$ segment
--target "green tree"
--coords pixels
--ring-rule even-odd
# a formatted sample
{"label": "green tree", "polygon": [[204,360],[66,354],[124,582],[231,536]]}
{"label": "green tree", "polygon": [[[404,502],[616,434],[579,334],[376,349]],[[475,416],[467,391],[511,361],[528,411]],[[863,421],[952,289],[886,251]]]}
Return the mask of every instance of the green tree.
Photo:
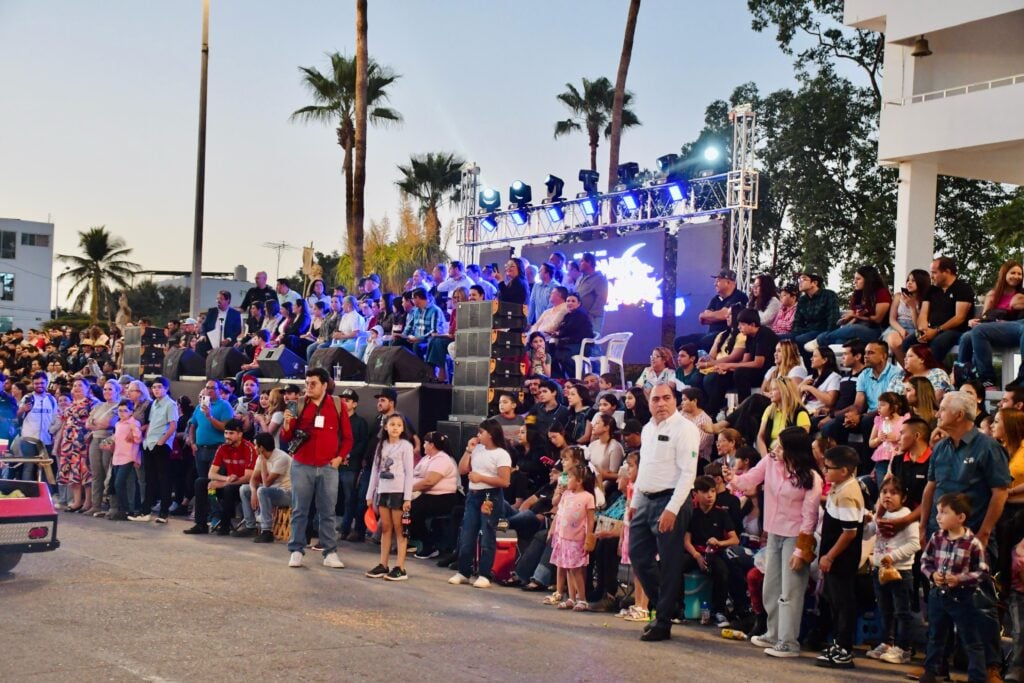
{"label": "green tree", "polygon": [[411,156],[409,164],[397,166],[403,177],[395,183],[403,194],[418,201],[426,233],[426,243],[436,249],[440,247],[440,227],[439,208],[442,203],[458,201],[461,178],[461,168],[465,162],[462,158],[452,153],[442,152]]}
{"label": "green tree", "polygon": [[150,319],[157,326],[164,326],[168,320],[179,320],[183,314],[187,314],[190,304],[190,288],[161,285],[149,279],[137,283],[125,291],[135,320],[145,317]]}
{"label": "green tree", "polygon": [[[611,82],[604,76],[593,81],[582,78],[582,91],[570,83],[566,83],[566,91],[555,96],[573,113],[571,118],[556,122],[554,134],[555,139],[578,131],[587,131],[590,150],[590,170],[597,171],[597,151],[602,131],[606,138],[611,135],[611,117],[614,105],[615,89]],[[623,94],[622,129],[640,125],[640,121],[630,108],[634,95],[626,90]]]}
{"label": "green tree", "polygon": [[[323,123],[336,126],[337,143],[344,151],[342,170],[344,175],[346,216],[346,241],[348,253],[362,266],[363,252],[362,235],[356,230],[354,193],[355,163],[355,144],[356,67],[355,60],[335,52],[328,55],[331,69],[326,75],[314,67],[300,67],[304,83],[315,103],[292,112],[290,120]],[[370,108],[367,115],[370,122],[376,125],[399,124],[402,120],[401,114],[386,105],[389,95],[388,88],[401,77],[390,69],[370,60],[367,69],[366,98]]]}
{"label": "green tree", "polygon": [[72,282],[68,297],[73,300],[73,307],[77,310],[83,310],[86,299],[90,301],[89,316],[93,323],[98,323],[100,310],[106,310],[114,288],[128,288],[132,277],[141,268],[137,263],[127,260],[133,250],[126,247],[122,239],[111,235],[103,225],[78,232],[81,255],[58,255],[57,260],[70,268],[57,277],[60,281],[66,279]]}

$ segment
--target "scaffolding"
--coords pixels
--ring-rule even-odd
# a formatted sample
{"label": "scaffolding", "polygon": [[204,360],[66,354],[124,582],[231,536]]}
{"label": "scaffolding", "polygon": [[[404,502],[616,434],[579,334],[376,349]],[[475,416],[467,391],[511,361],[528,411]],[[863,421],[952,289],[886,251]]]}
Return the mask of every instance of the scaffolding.
{"label": "scaffolding", "polygon": [[750,258],[753,211],[757,208],[759,189],[759,175],[754,168],[755,126],[755,114],[749,104],[742,104],[730,111],[730,120],[733,125],[732,170],[728,173],[726,203],[730,211],[729,265],[737,273],[737,286],[743,291],[749,291],[752,273]]}

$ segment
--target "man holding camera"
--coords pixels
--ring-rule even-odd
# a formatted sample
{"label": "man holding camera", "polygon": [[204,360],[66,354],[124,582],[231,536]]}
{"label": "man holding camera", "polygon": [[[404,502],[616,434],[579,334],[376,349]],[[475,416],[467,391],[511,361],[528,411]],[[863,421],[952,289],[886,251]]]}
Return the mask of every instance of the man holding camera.
{"label": "man holding camera", "polygon": [[292,488],[292,507],[289,567],[301,567],[306,543],[306,528],[309,510],[315,496],[317,510],[319,517],[319,540],[323,550],[323,565],[330,568],[345,568],[336,551],[337,544],[336,507],[339,484],[339,468],[347,460],[353,444],[352,431],[347,412],[339,399],[328,393],[330,379],[327,371],[321,368],[307,370],[305,397],[299,401],[294,410],[290,408],[286,411],[281,437],[289,443],[289,451],[293,458],[290,473]]}

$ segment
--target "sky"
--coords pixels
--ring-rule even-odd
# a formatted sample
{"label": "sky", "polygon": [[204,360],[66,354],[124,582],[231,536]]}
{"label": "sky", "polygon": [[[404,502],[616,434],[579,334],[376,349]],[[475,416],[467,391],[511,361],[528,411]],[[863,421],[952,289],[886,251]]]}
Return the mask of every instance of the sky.
{"label": "sky", "polygon": [[[125,240],[143,269],[190,269],[195,193],[202,0],[0,0],[0,217],[55,222],[55,253],[76,253],[77,232],[101,224]],[[399,201],[397,166],[419,152],[452,151],[480,165],[482,182],[507,194],[509,183],[521,178],[543,196],[543,179],[550,172],[566,180],[566,194],[578,191],[577,171],[590,163],[585,134],[553,139],[554,122],[569,115],[555,96],[583,77],[615,79],[628,4],[627,0],[520,0],[516,2],[380,0],[369,3],[369,55],[402,75],[392,87],[390,105],[404,116],[402,126],[369,130],[366,187],[367,219],[396,218]],[[276,253],[262,244],[283,241],[324,251],[341,250],[344,238],[343,157],[332,126],[288,122],[290,113],[312,102],[301,83],[299,65],[327,69],[326,52],[355,53],[354,1],[211,0],[204,271],[231,271],[238,264],[275,275]],[[736,85],[754,80],[763,92],[795,85],[791,58],[781,53],[771,33],[753,33],[745,1],[644,0],[640,12],[628,82],[642,126],[624,132],[620,158],[652,169],[656,158],[697,137],[708,102],[726,98]],[[293,273],[300,265],[300,251],[284,251],[281,273]],[[597,165],[603,176],[607,166],[606,141],[602,139]]]}

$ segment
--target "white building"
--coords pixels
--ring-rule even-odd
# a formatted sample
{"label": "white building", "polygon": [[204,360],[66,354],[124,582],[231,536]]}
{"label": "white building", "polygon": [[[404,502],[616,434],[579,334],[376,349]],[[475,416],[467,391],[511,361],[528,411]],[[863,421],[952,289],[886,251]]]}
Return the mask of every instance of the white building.
{"label": "white building", "polygon": [[1024,0],[845,0],[844,22],[852,27],[885,33],[885,51],[878,155],[880,164],[899,167],[899,180],[894,272],[897,286],[912,267],[920,267],[925,253],[929,259],[933,253],[937,174],[1024,185],[1024,50]]}
{"label": "white building", "polygon": [[50,320],[52,284],[54,227],[53,223],[46,223],[0,218],[0,332],[16,328],[28,329],[38,328],[46,321]]}
{"label": "white building", "polygon": [[[218,293],[223,290],[231,293],[231,304],[236,307],[241,303],[248,289],[256,285],[247,280],[247,271],[244,266],[238,265],[232,274],[224,273],[214,275],[205,271],[200,283],[200,305],[204,311],[215,306]],[[155,282],[159,286],[169,286],[185,288],[191,288],[191,276],[187,274],[173,274],[169,271],[151,271],[147,274],[171,276]]]}

